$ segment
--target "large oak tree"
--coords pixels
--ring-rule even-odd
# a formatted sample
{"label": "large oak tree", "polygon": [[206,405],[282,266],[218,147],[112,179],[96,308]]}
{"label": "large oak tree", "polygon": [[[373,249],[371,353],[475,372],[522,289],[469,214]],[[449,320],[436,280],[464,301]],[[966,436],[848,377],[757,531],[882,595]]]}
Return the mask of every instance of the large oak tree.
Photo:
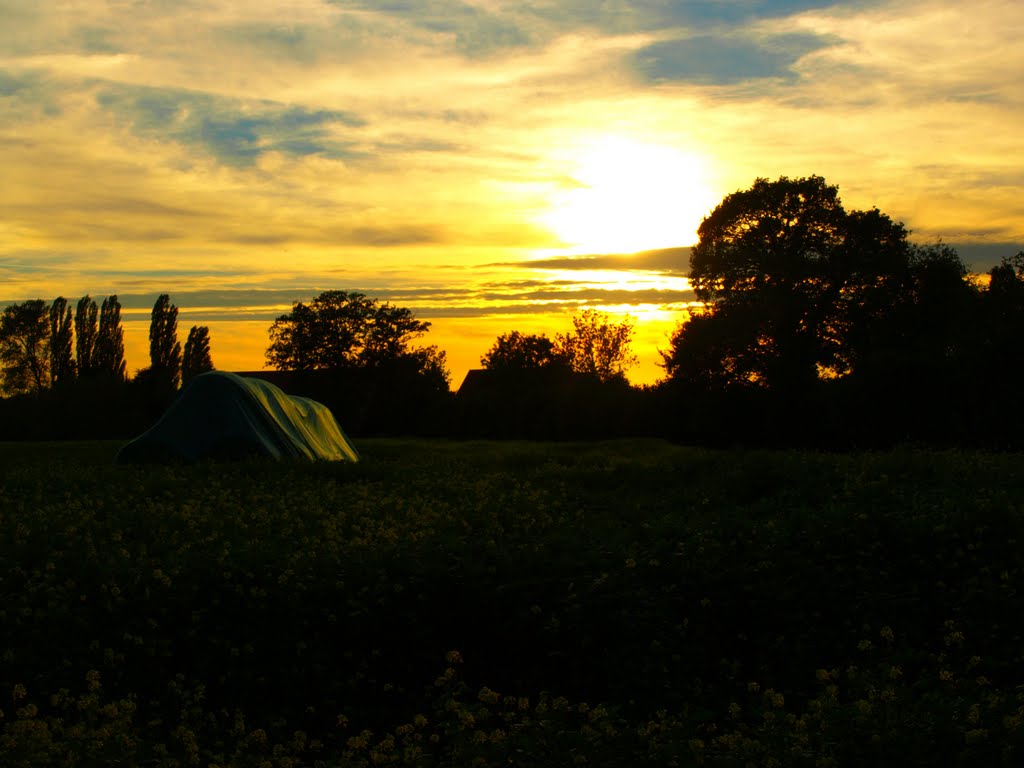
{"label": "large oak tree", "polygon": [[729,194],[699,226],[699,242],[692,248],[689,279],[704,308],[674,332],[669,350],[663,354],[665,367],[671,377],[717,385],[737,385],[801,391],[819,379],[850,374],[873,340],[873,329],[900,298],[911,278],[915,250],[908,242],[905,228],[877,210],[845,211],[836,189],[818,176],[797,179],[757,180],[750,189]]}

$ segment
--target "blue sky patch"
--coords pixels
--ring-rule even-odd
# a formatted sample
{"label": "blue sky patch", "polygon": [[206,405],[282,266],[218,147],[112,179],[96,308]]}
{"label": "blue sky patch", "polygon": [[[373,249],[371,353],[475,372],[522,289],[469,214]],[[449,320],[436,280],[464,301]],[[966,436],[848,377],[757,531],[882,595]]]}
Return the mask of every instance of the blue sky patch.
{"label": "blue sky patch", "polygon": [[808,10],[839,5],[835,0],[641,0],[597,3],[593,0],[532,0],[524,6],[524,10],[563,29],[589,26],[608,32],[623,34],[678,28],[696,31],[718,30],[746,24],[753,20],[778,18]]}
{"label": "blue sky patch", "polygon": [[635,53],[632,62],[637,70],[650,83],[684,81],[710,85],[730,85],[752,79],[793,77],[792,65],[802,56],[827,45],[827,40],[811,35],[789,35],[758,42],[730,37],[702,36],[656,43]]}
{"label": "blue sky patch", "polygon": [[254,163],[262,153],[274,151],[296,156],[317,155],[333,158],[343,158],[355,155],[349,146],[332,135],[332,126],[359,127],[364,122],[354,114],[332,110],[314,110],[264,101],[250,103],[196,92],[118,85],[108,85],[97,94],[98,104],[132,126],[133,130],[141,136],[199,146],[222,162],[242,167]]}

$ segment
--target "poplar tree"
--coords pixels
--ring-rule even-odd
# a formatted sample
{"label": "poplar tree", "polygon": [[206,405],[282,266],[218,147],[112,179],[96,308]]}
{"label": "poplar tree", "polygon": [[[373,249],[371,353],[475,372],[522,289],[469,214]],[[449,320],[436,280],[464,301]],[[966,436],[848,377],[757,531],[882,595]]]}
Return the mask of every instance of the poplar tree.
{"label": "poplar tree", "polygon": [[182,379],[184,384],[201,373],[214,370],[211,357],[209,329],[207,326],[192,326],[185,343],[182,364]]}
{"label": "poplar tree", "polygon": [[49,309],[50,334],[49,345],[49,357],[51,384],[55,386],[73,379],[74,375],[73,342],[73,321],[72,310],[65,298],[61,296],[55,299]]}
{"label": "poplar tree", "polygon": [[93,357],[98,331],[98,307],[88,294],[78,301],[74,321],[75,344],[77,367],[80,376],[86,376],[91,374],[93,369]]}
{"label": "poplar tree", "polygon": [[151,375],[157,380],[167,385],[172,389],[177,389],[180,383],[182,364],[182,352],[181,345],[177,338],[177,322],[178,308],[172,303],[168,294],[160,294],[152,310],[149,334],[151,370]]}
{"label": "poplar tree", "polygon": [[102,303],[100,311],[98,332],[93,353],[93,367],[95,371],[119,381],[126,379],[126,364],[124,356],[124,343],[120,312],[122,308],[115,293],[107,297]]}

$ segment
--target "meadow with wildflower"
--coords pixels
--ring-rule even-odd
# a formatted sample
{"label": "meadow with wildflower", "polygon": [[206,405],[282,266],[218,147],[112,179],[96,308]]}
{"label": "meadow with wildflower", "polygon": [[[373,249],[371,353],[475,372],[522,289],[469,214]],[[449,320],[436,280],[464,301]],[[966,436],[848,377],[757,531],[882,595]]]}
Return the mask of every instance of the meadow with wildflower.
{"label": "meadow with wildflower", "polygon": [[1020,455],[905,449],[884,453],[827,454],[693,449],[656,441],[562,444],[377,440],[362,442],[360,465],[248,463],[115,468],[113,443],[0,444],[0,761],[4,765],[298,766],[597,765],[1018,765],[1024,749],[1024,584],[1021,553],[1024,464]]}

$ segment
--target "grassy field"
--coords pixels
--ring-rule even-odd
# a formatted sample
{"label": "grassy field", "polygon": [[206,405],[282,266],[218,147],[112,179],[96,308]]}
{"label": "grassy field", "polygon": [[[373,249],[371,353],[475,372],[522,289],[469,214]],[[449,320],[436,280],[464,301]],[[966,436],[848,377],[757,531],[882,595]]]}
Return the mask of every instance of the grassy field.
{"label": "grassy field", "polygon": [[389,440],[360,442],[361,465],[236,464],[137,468],[110,465],[117,443],[0,444],[0,765],[83,765],[222,766],[519,765],[1016,765],[1024,757],[1024,574],[1021,567],[1024,460],[1020,455],[905,450],[875,454],[709,451],[646,440],[583,444],[470,443]]}

